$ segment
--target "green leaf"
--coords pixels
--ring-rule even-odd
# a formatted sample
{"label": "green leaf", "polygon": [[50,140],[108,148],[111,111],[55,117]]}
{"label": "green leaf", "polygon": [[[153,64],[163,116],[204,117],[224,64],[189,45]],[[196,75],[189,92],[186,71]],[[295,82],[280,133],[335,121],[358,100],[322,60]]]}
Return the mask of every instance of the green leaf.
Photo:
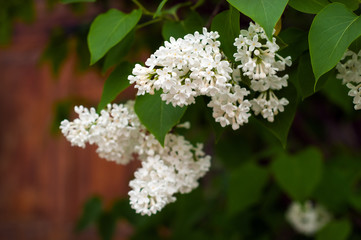
{"label": "green leaf", "polygon": [[100,198],[98,197],[93,197],[89,199],[88,199],[83,208],[83,212],[80,218],[77,223],[76,227],[76,231],[80,231],[84,229],[94,222],[98,219],[101,213],[102,207],[102,202]]}
{"label": "green leaf", "polygon": [[50,61],[53,73],[56,75],[58,74],[63,62],[64,62],[67,56],[68,52],[68,40],[65,34],[63,29],[54,29],[54,30],[51,34],[51,36],[49,42],[44,51],[42,56],[42,60],[48,60]]}
{"label": "green leaf", "polygon": [[92,22],[88,36],[88,44],[91,55],[91,65],[98,61],[101,58],[113,47],[123,39],[136,25],[140,19],[142,12],[141,10],[137,9],[128,14],[125,14],[115,9],[110,9],[108,12],[98,15],[94,21]]}
{"label": "green leaf", "polygon": [[[285,111],[279,113],[275,117],[274,122],[269,122],[261,117],[253,118],[260,124],[272,133],[281,143],[284,148],[286,148],[288,135],[290,129],[296,112],[298,103],[298,99],[297,92],[295,88],[291,83],[289,86],[282,90],[275,93],[279,99],[283,97],[289,100],[289,104],[285,106]],[[290,75],[290,79],[295,76],[294,75]]]}
{"label": "green leaf", "polygon": [[345,219],[341,220],[335,220],[329,223],[317,233],[316,240],[345,240],[347,239],[351,232],[351,224],[348,220]]}
{"label": "green leaf", "polygon": [[164,6],[167,2],[169,0],[162,0],[162,1],[157,8],[157,9],[154,15],[153,14],[153,19],[161,15],[161,12]]}
{"label": "green leaf", "polygon": [[116,220],[112,213],[107,212],[103,212],[100,216],[97,223],[97,226],[100,237],[101,235],[102,240],[111,240],[115,231],[116,227]]}
{"label": "green leaf", "polygon": [[354,41],[352,43],[349,47],[348,49],[356,53],[358,53],[361,49],[361,37],[358,38]]}
{"label": "green leaf", "polygon": [[170,37],[174,37],[175,39],[184,37],[187,34],[192,33],[192,34],[196,31],[202,32],[203,22],[203,20],[200,15],[196,12],[195,11],[191,11],[185,19],[185,20],[179,22],[171,21],[165,21],[162,28],[162,35],[165,40],[169,40]]}
{"label": "green leaf", "polygon": [[295,200],[303,201],[310,197],[312,193],[317,186],[321,179],[323,167],[322,156],[318,149],[313,148],[309,148],[305,150],[300,152],[295,155],[288,155],[284,153],[278,156],[273,162],[271,168],[276,180],[281,188],[291,197]]}
{"label": "green leaf", "polygon": [[221,47],[228,59],[232,60],[234,62],[233,54],[237,52],[237,48],[233,45],[235,38],[239,37],[240,31],[240,15],[238,11],[232,7],[230,9],[222,12],[216,15],[213,19],[211,27],[211,31],[218,31],[219,35],[220,35],[219,40],[221,43]]}
{"label": "green leaf", "polygon": [[350,205],[354,208],[360,213],[361,213],[361,194],[354,194],[350,196],[349,197],[349,201]]}
{"label": "green leaf", "polygon": [[319,185],[315,191],[314,196],[317,201],[321,203],[325,206],[330,210],[334,212],[339,212],[345,210],[347,202],[351,192],[350,189],[350,184],[348,180],[343,171],[334,167],[326,166],[322,179]]}
{"label": "green leaf", "polygon": [[128,80],[128,76],[132,73],[133,65],[128,62],[124,62],[118,66],[114,70],[110,75],[106,81],[104,85],[104,87],[101,99],[97,109],[98,109],[98,111],[102,110],[105,106],[116,98],[119,94],[121,92],[125,89],[130,86],[130,84]]}
{"label": "green leaf", "polygon": [[7,14],[5,10],[0,9],[0,45],[4,45],[9,43],[11,39],[12,29],[12,25],[11,20]]}
{"label": "green leaf", "polygon": [[361,35],[361,19],[342,4],[338,3],[330,4],[317,14],[312,23],[309,34],[309,43],[311,59],[314,74],[316,79],[316,83],[321,76],[333,68],[340,60],[347,48],[355,39]]}
{"label": "green leaf", "polygon": [[293,8],[301,12],[312,14],[316,14],[326,6],[330,3],[329,2],[328,0],[289,0],[289,2],[288,4]]}
{"label": "green leaf", "polygon": [[324,85],[328,79],[329,75],[330,74],[326,74],[321,77],[316,86],[316,90],[315,87],[316,82],[312,71],[312,67],[310,57],[308,53],[304,53],[300,58],[299,63],[297,68],[297,72],[295,80],[296,80],[296,86],[298,90],[299,94],[302,99],[303,100],[308,97],[312,95],[321,89]]}
{"label": "green leaf", "polygon": [[159,91],[152,95],[148,94],[141,96],[137,96],[134,107],[134,109],[140,120],[143,125],[147,128],[149,132],[153,134],[155,137],[161,144],[163,147],[164,143],[165,135],[177,124],[185,112],[188,107],[174,107],[170,104],[166,104],[161,98],[161,92]]}
{"label": "green leaf", "polygon": [[97,0],[61,0],[62,3],[66,4],[73,3],[88,2],[94,2]]}
{"label": "green leaf", "polygon": [[322,88],[322,93],[332,102],[341,108],[347,113],[351,113],[353,112],[353,108],[352,97],[348,96],[348,92],[349,90],[346,86],[342,84],[342,80],[336,78],[336,70],[334,70],[329,74],[328,79],[323,89]]}
{"label": "green leaf", "polygon": [[281,31],[278,37],[288,45],[277,53],[284,57],[291,56],[291,58],[293,62],[299,57],[303,54],[302,53],[308,49],[308,35],[306,31],[296,28],[288,28],[282,31]]}
{"label": "green leaf", "polygon": [[61,123],[64,119],[69,119],[70,117],[70,113],[72,109],[73,105],[72,106],[73,102],[69,99],[65,99],[65,100],[56,101],[53,106],[53,115],[52,113],[53,119],[51,127],[51,133],[54,134],[60,133],[60,131],[59,127]]}
{"label": "green leaf", "polygon": [[231,172],[228,194],[228,209],[230,214],[236,214],[257,203],[262,195],[262,192],[267,182],[268,178],[268,173],[265,169],[260,167],[254,163],[249,162],[236,169]]}
{"label": "green leaf", "polygon": [[16,11],[16,15],[18,16],[24,21],[28,23],[32,22],[35,18],[35,9],[34,2],[31,0],[23,0],[21,3],[21,7],[17,8]]}
{"label": "green leaf", "polygon": [[227,0],[231,5],[250,18],[264,28],[265,32],[269,39],[271,39],[273,34],[273,30],[277,22],[281,16],[287,4],[288,0],[251,0],[253,1],[245,0]]}
{"label": "green leaf", "polygon": [[113,205],[111,211],[115,219],[125,219],[131,223],[134,227],[140,220],[141,222],[142,217],[139,213],[138,215],[130,206],[128,197],[123,199],[117,200]]}
{"label": "green leaf", "polygon": [[124,39],[112,48],[109,51],[106,55],[104,61],[102,69],[103,74],[105,72],[111,67],[123,61],[123,59],[127,54],[130,50],[134,42],[135,32],[134,30],[129,33],[128,33]]}
{"label": "green leaf", "polygon": [[360,4],[359,0],[331,0],[331,2],[338,2],[343,4],[351,10],[353,11],[358,9]]}

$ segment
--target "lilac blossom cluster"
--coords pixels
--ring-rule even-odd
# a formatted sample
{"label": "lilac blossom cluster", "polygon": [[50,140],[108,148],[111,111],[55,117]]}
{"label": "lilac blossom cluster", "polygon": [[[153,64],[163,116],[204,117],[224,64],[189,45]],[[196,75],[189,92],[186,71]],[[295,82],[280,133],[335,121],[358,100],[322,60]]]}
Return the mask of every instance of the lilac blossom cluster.
{"label": "lilac blossom cluster", "polygon": [[[207,106],[212,108],[215,121],[220,123],[222,127],[229,125],[235,130],[249,121],[251,108],[256,115],[260,114],[270,122],[274,122],[274,116],[283,111],[288,102],[286,98],[278,99],[274,91],[287,86],[288,74],[281,77],[277,76],[277,72],[284,70],[286,65],[291,66],[290,57],[284,58],[277,54],[279,47],[275,42],[275,37],[269,42],[263,30],[259,25],[251,23],[248,30],[242,30],[234,45],[238,48],[234,56],[236,61],[241,63],[235,69],[219,48],[221,43],[216,39],[220,36],[217,32],[209,32],[204,27],[202,33],[196,32],[177,39],[172,38],[147,59],[144,66],[137,64],[128,78],[131,84],[135,83],[138,96],[148,93],[153,95],[155,91],[162,91],[162,100],[175,106],[182,106],[193,104],[197,96],[205,95],[211,98]],[[255,92],[260,92],[257,97],[251,100],[245,99],[251,92],[240,85],[244,76],[250,79],[250,89]]]}
{"label": "lilac blossom cluster", "polygon": [[80,116],[73,121],[63,120],[60,127],[62,132],[67,139],[74,146],[85,147],[86,143],[98,145],[97,152],[99,156],[110,161],[114,161],[120,164],[126,164],[136,156],[141,161],[142,165],[135,173],[135,178],[129,182],[131,189],[129,193],[131,206],[138,213],[145,215],[150,215],[159,211],[167,204],[176,200],[175,193],[188,193],[198,186],[198,179],[205,175],[210,167],[210,157],[203,152],[201,143],[194,146],[182,136],[170,133],[166,135],[165,140],[164,147],[150,134],[140,122],[133,109],[134,101],[129,101],[125,104],[116,105],[118,104],[109,105],[99,115],[94,108],[88,109],[81,106],[75,108],[75,112]]}
{"label": "lilac blossom cluster", "polygon": [[342,79],[342,84],[346,85],[349,89],[348,95],[353,97],[354,109],[359,111],[361,108],[361,49],[357,54],[354,52],[349,50],[345,52],[345,53],[340,62],[336,66],[337,71],[338,69],[338,74],[335,76],[339,79]]}
{"label": "lilac blossom cluster", "polygon": [[287,86],[288,75],[278,76],[277,73],[284,70],[286,66],[291,66],[292,62],[290,57],[282,58],[277,52],[279,48],[274,37],[270,41],[267,37],[263,29],[257,24],[250,23],[248,30],[241,30],[239,37],[235,41],[234,45],[237,47],[237,51],[234,55],[236,61],[241,63],[238,66],[241,70],[244,76],[251,80],[250,88],[254,91],[259,93],[258,97],[250,100],[252,111],[253,109],[255,115],[261,114],[266,119],[270,122],[274,122],[274,116],[284,111],[284,107],[290,102],[285,98],[278,99],[274,91]]}

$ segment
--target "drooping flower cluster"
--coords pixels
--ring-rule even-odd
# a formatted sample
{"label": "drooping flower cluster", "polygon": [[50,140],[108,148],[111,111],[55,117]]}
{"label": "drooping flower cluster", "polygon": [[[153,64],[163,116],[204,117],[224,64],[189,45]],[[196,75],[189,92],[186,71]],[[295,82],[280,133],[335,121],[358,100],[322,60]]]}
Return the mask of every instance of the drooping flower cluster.
{"label": "drooping flower cluster", "polygon": [[300,233],[309,236],[314,234],[327,224],[331,219],[331,215],[322,205],[318,205],[314,204],[310,201],[306,201],[305,203],[293,202],[289,207],[286,214],[286,218],[295,230]]}
{"label": "drooping flower cluster", "polygon": [[[278,99],[274,91],[287,86],[288,74],[281,77],[277,76],[277,72],[285,70],[285,66],[291,66],[290,57],[283,58],[277,52],[279,48],[274,39],[268,40],[263,30],[259,25],[251,23],[248,30],[242,30],[234,45],[238,48],[234,56],[236,61],[240,62],[236,69],[232,69],[232,65],[220,50],[220,43],[217,39],[220,35],[216,32],[208,32],[205,27],[202,34],[198,32],[187,35],[183,38],[175,39],[171,37],[169,43],[168,41],[146,60],[145,67],[137,64],[128,78],[131,84],[135,83],[135,87],[138,91],[137,95],[152,94],[156,91],[162,90],[161,99],[175,106],[183,106],[193,104],[197,96],[203,95],[211,97],[208,107],[213,108],[213,118],[224,127],[230,124],[234,130],[248,122],[250,108],[256,115],[260,114],[270,122],[274,122],[274,116],[283,111],[288,102],[286,98]],[[242,80],[240,69],[243,75],[250,79],[250,89],[261,93],[250,101],[245,98],[251,92],[239,85]]]}
{"label": "drooping flower cluster", "polygon": [[210,157],[203,152],[201,144],[194,146],[182,136],[169,133],[165,138],[164,148],[163,148],[153,135],[149,134],[139,120],[133,109],[134,101],[128,101],[125,105],[109,104],[106,109],[101,111],[100,115],[96,113],[94,108],[88,109],[81,106],[75,107],[75,111],[78,113],[79,117],[73,121],[64,120],[60,127],[65,137],[70,141],[73,146],[85,147],[85,143],[95,144],[98,146],[97,151],[100,157],[122,164],[126,164],[136,156],[142,163],[142,167],[135,172],[135,178],[129,184],[132,189],[129,193],[131,206],[139,213],[143,215],[151,215],[162,209],[166,204],[175,201],[174,193],[185,193],[189,192],[198,186],[198,179],[206,174],[210,166]]}
{"label": "drooping flower cluster", "polygon": [[285,70],[285,65],[289,66],[292,64],[290,56],[284,58],[275,52],[279,51],[279,47],[276,43],[276,39],[274,38],[270,41],[267,37],[263,29],[257,24],[250,23],[248,30],[241,30],[239,37],[236,39],[234,44],[237,48],[237,52],[234,54],[235,60],[241,62],[238,66],[246,77],[250,79],[250,87],[253,91],[260,92],[257,98],[252,99],[250,102],[255,115],[261,114],[266,119],[272,123],[274,120],[274,116],[284,111],[284,107],[289,103],[286,98],[278,99],[273,90],[279,90],[287,85],[288,74],[281,77],[277,76],[277,72]]}
{"label": "drooping flower cluster", "polygon": [[340,62],[337,64],[336,68],[338,71],[337,78],[342,79],[342,83],[346,85],[350,89],[348,95],[353,97],[354,109],[359,111],[361,108],[361,49],[357,54],[349,50],[345,52],[345,53]]}
{"label": "drooping flower cluster", "polygon": [[169,43],[168,41],[153,54],[148,59],[145,63],[146,67],[137,64],[133,70],[133,74],[128,77],[130,83],[134,83],[139,95],[147,93],[153,94],[156,90],[162,90],[161,99],[175,106],[181,106],[189,105],[195,102],[195,97],[202,95],[211,97],[211,101],[208,106],[213,108],[213,115],[216,121],[221,123],[222,126],[231,125],[233,129],[237,129],[241,125],[248,122],[250,103],[243,98],[250,93],[245,88],[241,88],[231,77],[232,70],[231,65],[219,49],[220,43],[217,39],[220,35],[216,32],[207,32],[207,28],[203,28],[203,33],[195,32],[177,40],[171,37]]}
{"label": "drooping flower cluster", "polygon": [[129,193],[131,206],[135,209],[137,213],[149,215],[153,214],[162,209],[167,203],[175,201],[174,193],[188,193],[198,186],[197,180],[207,172],[210,166],[210,157],[205,155],[202,149],[202,144],[199,144],[195,147],[185,140],[183,136],[179,136],[172,134],[167,134],[165,141],[165,145],[163,149],[154,137],[148,137],[141,148],[145,149],[151,146],[147,152],[146,160],[142,161],[142,167],[135,172],[135,179],[129,183],[132,189]]}

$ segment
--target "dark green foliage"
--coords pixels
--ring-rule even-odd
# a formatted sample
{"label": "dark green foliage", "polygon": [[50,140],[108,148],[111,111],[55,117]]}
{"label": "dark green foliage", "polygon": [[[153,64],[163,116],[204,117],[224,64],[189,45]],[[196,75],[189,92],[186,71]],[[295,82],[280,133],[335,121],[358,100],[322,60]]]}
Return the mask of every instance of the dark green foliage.
{"label": "dark green foliage", "polygon": [[[124,13],[105,4],[104,13],[95,18],[94,22],[76,28],[75,33],[69,33],[66,28],[54,29],[43,58],[51,61],[53,70],[58,73],[69,49],[69,39],[76,38],[81,63],[91,64],[100,61],[103,73],[112,70],[105,83],[98,111],[102,109],[130,85],[127,79],[134,65],[131,61],[148,57],[152,51],[162,45],[161,37],[168,42],[171,36],[177,39],[206,27],[210,30],[219,32],[222,51],[235,67],[233,55],[237,48],[232,44],[241,30],[247,27],[250,20],[258,23],[264,28],[269,38],[276,23],[280,31],[276,39],[281,48],[278,53],[283,57],[292,56],[292,66],[282,74],[289,74],[288,87],[276,92],[279,98],[286,97],[289,102],[284,112],[279,113],[272,124],[259,116],[251,118],[249,123],[234,131],[229,127],[223,128],[212,118],[212,110],[206,107],[210,97],[198,97],[195,104],[182,108],[170,105],[161,100],[160,90],[153,95],[136,96],[135,111],[143,125],[163,144],[167,132],[182,133],[193,143],[204,142],[206,151],[212,156],[212,168],[206,177],[200,180],[200,187],[186,195],[176,195],[178,201],[168,205],[159,213],[150,217],[137,215],[129,205],[128,199],[117,200],[109,208],[103,208],[100,198],[94,197],[85,204],[83,213],[78,222],[76,229],[80,231],[95,223],[101,239],[113,240],[118,220],[126,221],[135,229],[130,239],[294,239],[341,240],[349,238],[353,240],[361,239],[360,223],[361,215],[361,196],[360,113],[353,110],[352,98],[347,96],[348,90],[336,76],[338,71],[334,68],[347,48],[357,52],[361,49],[361,26],[359,1],[293,0],[264,0],[250,1],[246,0],[210,1],[162,1],[154,2],[134,1]],[[303,201],[310,200],[323,205],[333,214],[333,220],[313,237],[305,237],[293,230],[285,218],[285,213],[291,201]],[[33,15],[13,3],[6,4],[7,14],[0,14],[0,41],[5,42],[10,39],[12,22],[15,15],[30,21]],[[66,100],[56,105],[56,122],[66,117],[72,103]],[[191,130],[173,128],[178,122],[191,121]],[[85,49],[85,34],[91,25],[88,37],[89,51]],[[63,0],[64,3],[83,2],[93,2],[84,0]],[[348,132],[342,134],[343,126]]]}

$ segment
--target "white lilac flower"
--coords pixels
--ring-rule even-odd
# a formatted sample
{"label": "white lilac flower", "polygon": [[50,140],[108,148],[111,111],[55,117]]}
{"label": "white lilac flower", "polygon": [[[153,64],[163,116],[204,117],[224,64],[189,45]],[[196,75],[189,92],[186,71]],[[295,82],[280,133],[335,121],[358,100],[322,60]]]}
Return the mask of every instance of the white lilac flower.
{"label": "white lilac flower", "polygon": [[305,235],[310,236],[314,234],[327,224],[330,221],[331,217],[330,213],[325,209],[322,205],[314,204],[310,201],[306,201],[305,203],[293,202],[289,207],[286,214],[286,218],[293,228],[298,232]]}
{"label": "white lilac flower", "polygon": [[[216,121],[221,123],[222,126],[232,125],[232,129],[237,129],[243,124],[248,122],[250,106],[250,103],[244,97],[250,93],[247,89],[238,87],[238,83],[241,79],[239,69],[233,72],[231,65],[220,50],[220,42],[216,40],[220,35],[216,32],[208,32],[205,27],[202,34],[197,32],[187,35],[183,38],[176,39],[172,38],[156,51],[145,63],[146,67],[137,64],[133,70],[133,74],[128,77],[131,83],[135,83],[139,96],[146,93],[153,94],[158,90],[162,90],[162,100],[175,106],[183,106],[193,104],[197,96],[203,95],[211,97],[211,102],[207,105],[213,108],[213,115]],[[255,37],[254,42],[255,47],[259,46],[257,45]]]}
{"label": "white lilac flower", "polygon": [[249,111],[252,104],[248,101],[243,98],[250,93],[245,88],[241,88],[239,85],[235,85],[227,92],[222,92],[217,94],[213,96],[211,100],[208,104],[208,108],[209,107],[213,108],[213,116],[216,122],[220,123],[222,127],[229,125],[231,125],[234,130],[238,129],[241,126],[245,123],[247,123],[250,116]]}
{"label": "white lilac flower", "polygon": [[361,108],[361,49],[357,54],[349,50],[345,52],[345,53],[340,62],[336,66],[337,71],[338,69],[338,74],[335,76],[339,79],[342,79],[342,83],[346,85],[350,89],[348,95],[353,97],[354,109],[359,111]]}
{"label": "white lilac flower", "polygon": [[274,122],[274,117],[278,112],[282,112],[284,110],[284,106],[288,104],[288,99],[283,98],[279,101],[274,92],[274,90],[279,90],[284,87],[287,87],[288,74],[281,77],[276,74],[279,72],[285,70],[286,65],[289,66],[292,64],[290,57],[282,58],[277,52],[279,48],[274,37],[270,41],[267,37],[263,29],[257,24],[250,23],[248,30],[241,30],[239,37],[235,39],[234,45],[237,47],[237,51],[234,55],[236,61],[241,63],[237,67],[242,70],[243,75],[249,78],[251,83],[250,87],[253,91],[260,92],[257,98],[250,100],[252,107],[252,109],[257,116],[260,112],[264,118],[271,122]]}
{"label": "white lilac flower", "polygon": [[82,106],[78,107],[75,107],[75,112],[79,114],[80,117],[71,122],[67,120],[62,121],[60,128],[65,137],[73,144],[71,145],[79,146],[84,148],[86,143],[95,144],[99,147],[96,150],[99,156],[110,161],[114,161],[121,164],[127,164],[132,159],[132,155],[136,146],[142,138],[141,135],[145,133],[145,128],[140,123],[133,109],[134,102],[129,100],[127,104],[121,105],[114,104],[112,105],[108,104],[107,108],[101,111],[100,115],[96,113],[95,108],[87,109]]}
{"label": "white lilac flower", "polygon": [[72,146],[76,146],[80,147],[85,148],[85,145],[88,140],[89,136],[89,131],[92,127],[93,124],[99,116],[96,112],[94,108],[89,109],[85,108],[82,106],[76,106],[74,110],[80,116],[72,122],[67,121],[69,120],[63,120],[61,123],[60,129],[69,142],[70,141]]}
{"label": "white lilac flower", "polygon": [[207,32],[207,28],[203,28],[203,34],[197,32],[187,35],[183,38],[174,39],[172,36],[168,41],[153,54],[148,59],[145,63],[146,67],[137,64],[128,78],[131,83],[135,83],[135,86],[138,90],[138,95],[142,95],[146,93],[153,94],[158,90],[162,90],[162,100],[175,106],[181,106],[189,105],[195,102],[195,97],[201,95],[205,95],[209,96],[214,94],[214,90],[221,91],[228,86],[231,79],[232,70],[229,63],[220,51],[219,47],[220,43],[217,39],[220,35],[216,32]]}
{"label": "white lilac flower", "polygon": [[208,170],[210,166],[210,157],[204,154],[201,144],[195,147],[182,137],[172,134],[166,135],[164,150],[159,144],[155,144],[159,151],[155,150],[154,155],[150,154],[142,163],[142,167],[136,171],[134,180],[130,181],[129,185],[132,189],[129,193],[131,207],[142,215],[150,215],[159,211],[167,204],[176,200],[174,193],[188,193],[198,186],[198,179],[203,176]]}
{"label": "white lilac flower", "polygon": [[[122,164],[126,164],[133,159],[135,154],[142,163],[142,167],[135,172],[135,179],[130,182],[131,191],[129,193],[131,206],[139,213],[143,215],[149,215],[161,210],[166,204],[175,201],[174,193],[187,193],[198,186],[198,179],[205,175],[210,166],[210,157],[203,152],[201,144],[194,146],[182,136],[175,135],[170,133],[166,135],[164,147],[163,148],[153,135],[147,132],[145,128],[140,122],[134,111],[134,101],[129,101],[125,104],[109,104],[106,109],[101,111],[100,115],[96,113],[94,108],[88,109],[81,106],[75,107],[75,111],[79,114],[80,117],[71,122],[64,120],[61,124],[60,128],[67,139],[75,146],[85,147],[85,143],[96,144],[98,147],[96,151],[100,157]],[[189,123],[179,124],[178,127],[189,127]]]}
{"label": "white lilac flower", "polygon": [[250,101],[252,110],[254,111],[255,115],[261,114],[262,116],[270,122],[274,122],[274,116],[276,116],[279,112],[283,112],[284,110],[284,106],[288,105],[289,101],[285,98],[278,99],[277,97],[272,90],[267,90],[269,91],[262,92],[258,97],[251,100]]}

